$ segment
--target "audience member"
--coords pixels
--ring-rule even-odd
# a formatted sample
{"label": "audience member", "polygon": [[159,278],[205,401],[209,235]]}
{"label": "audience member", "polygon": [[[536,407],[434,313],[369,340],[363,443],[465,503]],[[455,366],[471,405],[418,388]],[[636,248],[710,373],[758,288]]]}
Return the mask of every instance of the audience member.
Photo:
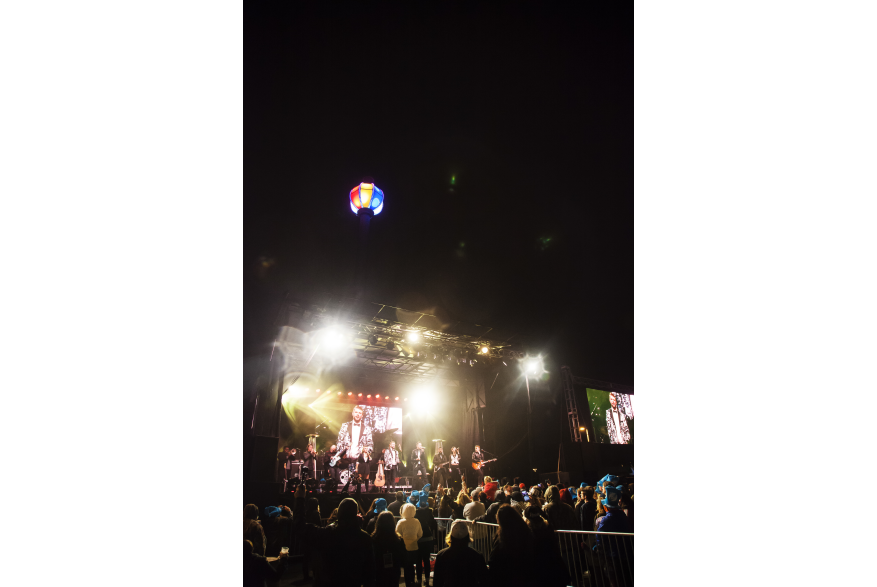
{"label": "audience member", "polygon": [[259,517],[258,508],[255,504],[247,504],[244,509],[244,521],[243,519],[244,540],[249,540],[253,547],[253,553],[258,556],[265,557],[265,550],[267,543],[264,531],[258,520]]}
{"label": "audience member", "polygon": [[[373,503],[370,512],[371,516],[366,524],[366,531],[371,535],[375,529],[376,519],[380,514],[387,510],[386,500],[383,498],[377,498]],[[379,562],[376,558],[376,563]]]}
{"label": "audience member", "polygon": [[579,524],[579,529],[583,531],[593,531],[597,508],[597,503],[594,497],[594,492],[593,487],[588,486],[583,489],[584,502],[579,506],[577,513],[577,517]]}
{"label": "audience member", "polygon": [[421,524],[422,534],[418,541],[417,578],[418,585],[425,578],[424,585],[428,585],[430,574],[430,556],[433,551],[433,547],[438,531],[436,522],[432,511],[429,507],[428,498],[428,491],[429,483],[419,495],[419,500],[415,517]]}
{"label": "audience member", "polygon": [[502,492],[497,492],[494,502],[489,506],[484,514],[474,520],[478,522],[484,522],[494,524],[496,523],[496,513],[500,506],[506,502],[506,497]]}
{"label": "audience member", "polygon": [[[335,564],[322,564],[323,573],[314,583],[320,587],[331,585],[344,586],[374,585],[375,579],[374,554],[370,537],[362,529],[356,501],[350,498],[344,498],[336,510],[337,518],[335,527],[321,527],[305,522],[304,486],[296,489],[293,522],[293,527],[296,534],[312,545],[319,557],[325,561],[336,561]],[[343,564],[336,564],[339,556],[343,556]]]}
{"label": "audience member", "polygon": [[405,582],[408,587],[414,586],[415,574],[415,569],[419,554],[418,540],[424,535],[420,521],[416,519],[416,514],[417,508],[411,504],[407,503],[401,507],[401,517],[396,526],[396,531],[404,541],[406,550],[406,559],[403,566]]}
{"label": "audience member", "polygon": [[560,551],[558,538],[555,532],[548,524],[543,511],[540,507],[531,505],[525,512],[526,521],[533,534],[534,548],[534,563],[539,572],[542,584],[549,587],[563,587],[570,584],[571,579]]}
{"label": "audience member", "polygon": [[398,587],[401,569],[405,563],[407,555],[404,543],[395,530],[396,523],[392,513],[388,511],[383,511],[374,518],[374,531],[371,535],[376,569],[376,587]]}
{"label": "audience member", "polygon": [[394,516],[399,517],[400,515],[400,509],[405,502],[404,491],[397,491],[395,494],[395,501],[394,501],[388,505],[387,510],[391,512]]}
{"label": "audience member", "polygon": [[536,572],[532,556],[533,544],[533,535],[527,524],[514,508],[508,505],[502,505],[497,512],[497,521],[499,526],[496,533],[497,543],[490,555],[488,576],[490,585],[498,587],[529,587],[540,584]]}
{"label": "audience member", "polygon": [[435,564],[433,587],[473,587],[487,585],[487,577],[488,571],[483,556],[473,549],[468,547],[471,540],[467,521],[455,520],[446,539],[448,547],[440,551],[436,557]]}
{"label": "audience member", "polygon": [[486,506],[481,502],[482,496],[482,492],[476,492],[473,497],[473,501],[465,505],[463,509],[463,517],[468,520],[472,521],[485,514]]}
{"label": "audience member", "polygon": [[253,545],[251,541],[244,539],[243,581],[244,587],[266,587],[266,580],[270,580],[275,581],[280,579],[287,567],[287,553],[280,554],[279,561],[279,566],[276,570],[264,557],[253,552]]}
{"label": "audience member", "polygon": [[471,503],[471,498],[465,492],[461,490],[458,496],[454,506],[454,513],[452,517],[455,519],[459,519],[464,517],[464,508],[467,504]]}
{"label": "audience member", "polygon": [[560,493],[566,489],[559,490],[553,486],[548,488],[546,493],[547,505],[543,508],[546,514],[547,519],[553,530],[575,530],[579,529],[579,524],[575,517],[575,511],[573,507],[561,501]]}

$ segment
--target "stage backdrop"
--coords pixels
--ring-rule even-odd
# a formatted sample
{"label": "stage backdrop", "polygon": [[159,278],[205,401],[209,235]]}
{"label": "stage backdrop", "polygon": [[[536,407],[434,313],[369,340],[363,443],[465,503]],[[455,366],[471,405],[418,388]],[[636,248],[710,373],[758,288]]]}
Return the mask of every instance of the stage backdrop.
{"label": "stage backdrop", "polygon": [[633,444],[634,420],[633,395],[610,392],[588,388],[587,394],[591,417],[598,443],[611,444]]}

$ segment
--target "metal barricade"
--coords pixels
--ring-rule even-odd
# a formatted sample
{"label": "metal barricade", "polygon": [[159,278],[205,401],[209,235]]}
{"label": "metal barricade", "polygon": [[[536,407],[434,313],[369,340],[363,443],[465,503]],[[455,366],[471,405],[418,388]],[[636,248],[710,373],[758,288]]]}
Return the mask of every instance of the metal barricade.
{"label": "metal barricade", "polygon": [[634,534],[628,533],[569,531],[556,531],[562,558],[572,579],[572,585],[579,587],[633,587],[633,558]]}

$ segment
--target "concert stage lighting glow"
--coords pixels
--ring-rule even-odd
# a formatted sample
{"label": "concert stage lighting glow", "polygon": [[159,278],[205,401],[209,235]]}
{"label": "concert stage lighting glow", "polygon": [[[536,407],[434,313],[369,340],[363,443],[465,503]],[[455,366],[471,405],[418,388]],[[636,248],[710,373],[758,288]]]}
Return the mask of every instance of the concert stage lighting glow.
{"label": "concert stage lighting glow", "polygon": [[489,351],[489,347],[485,346],[484,345],[481,349],[481,353],[483,354],[487,354]]}
{"label": "concert stage lighting glow", "polygon": [[354,394],[352,392],[347,392],[349,393],[346,395],[351,396]]}
{"label": "concert stage lighting glow", "polygon": [[376,346],[378,343],[378,337],[375,335],[371,335],[368,340],[369,344]]}
{"label": "concert stage lighting glow", "polygon": [[542,370],[542,363],[540,359],[536,358],[530,358],[525,363],[525,370],[529,373],[536,373]]}
{"label": "concert stage lighting glow", "polygon": [[417,332],[409,332],[407,336],[407,340],[411,342],[415,342],[419,340],[421,335]]}
{"label": "concert stage lighting glow", "polygon": [[362,397],[363,395],[364,394],[360,393],[359,392],[358,397]]}
{"label": "concert stage lighting glow", "polygon": [[371,394],[368,394],[366,397],[370,399],[372,396]]}
{"label": "concert stage lighting glow", "polygon": [[397,401],[400,399],[397,395],[397,397],[395,397],[396,402]]}
{"label": "concert stage lighting glow", "polygon": [[337,395],[340,396],[342,395],[342,392],[338,391],[340,392],[337,392]]}

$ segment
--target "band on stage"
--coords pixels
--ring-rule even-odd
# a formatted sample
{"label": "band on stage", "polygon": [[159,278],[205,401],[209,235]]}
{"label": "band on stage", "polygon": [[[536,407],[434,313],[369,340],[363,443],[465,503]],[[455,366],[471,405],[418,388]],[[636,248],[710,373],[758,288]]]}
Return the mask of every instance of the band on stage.
{"label": "band on stage", "polygon": [[[351,420],[343,423],[340,427],[336,443],[320,454],[315,449],[315,435],[309,435],[307,448],[303,451],[285,446],[278,456],[278,478],[284,483],[283,492],[291,490],[290,481],[294,484],[312,479],[317,482],[324,481],[323,491],[357,492],[375,490],[394,492],[401,478],[408,480],[412,489],[419,489],[429,482],[435,488],[440,487],[458,486],[465,481],[465,471],[462,466],[460,449],[452,446],[449,455],[445,456],[441,442],[437,442],[430,469],[427,452],[420,441],[408,455],[407,466],[402,457],[401,446],[397,448],[396,440],[391,440],[383,450],[374,446],[374,432],[363,420],[363,410],[359,405],[352,409]],[[487,460],[479,445],[475,445],[471,458],[473,479],[477,485],[483,485],[485,463],[496,459]],[[383,473],[382,480],[377,480],[378,471]]]}

